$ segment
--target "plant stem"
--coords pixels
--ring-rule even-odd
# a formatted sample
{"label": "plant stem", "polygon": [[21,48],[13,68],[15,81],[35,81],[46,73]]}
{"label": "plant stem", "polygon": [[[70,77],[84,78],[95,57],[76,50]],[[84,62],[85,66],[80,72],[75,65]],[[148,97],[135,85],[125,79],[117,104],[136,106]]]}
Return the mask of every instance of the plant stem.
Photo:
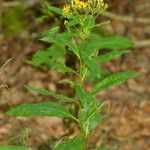
{"label": "plant stem", "polygon": [[[76,72],[79,72],[79,77],[76,73],[77,78],[79,78],[79,82],[78,80],[77,83],[78,81],[83,88],[83,82],[87,71],[86,69],[84,73],[82,73],[84,65],[83,65],[80,55],[79,50],[74,37],[72,37],[73,44],[75,45],[76,51],[75,55],[78,57],[79,61],[79,71]],[[82,125],[78,119],[75,119],[79,117],[78,116],[79,110],[81,110],[81,108],[79,104],[78,106],[76,102],[74,105],[74,114],[76,118],[73,118],[78,124],[80,128],[82,133],[82,137],[84,145],[84,150],[87,150],[87,137],[84,132]],[[85,38],[81,38],[81,43],[83,43],[84,39]],[[68,31],[71,32],[69,28],[67,26]],[[77,101],[79,101],[78,99]]]}

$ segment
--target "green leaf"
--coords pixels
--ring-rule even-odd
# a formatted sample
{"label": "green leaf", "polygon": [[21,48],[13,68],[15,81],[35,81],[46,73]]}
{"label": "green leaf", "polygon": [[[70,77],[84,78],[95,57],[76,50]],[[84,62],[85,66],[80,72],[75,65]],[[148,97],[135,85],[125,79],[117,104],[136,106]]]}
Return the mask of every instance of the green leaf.
{"label": "green leaf", "polygon": [[95,86],[93,90],[92,89],[92,93],[93,95],[105,89],[115,85],[118,85],[133,77],[135,77],[141,74],[137,72],[118,72],[120,73],[116,73],[111,75],[107,77]]}
{"label": "green leaf", "polygon": [[93,84],[98,83],[110,75],[111,73],[106,69],[101,68],[101,78],[100,79],[92,74],[90,71],[87,71],[86,76],[87,79],[85,80],[88,80],[92,82]]}
{"label": "green leaf", "polygon": [[51,28],[48,30],[42,33],[45,35],[50,37],[54,37],[59,31],[60,27],[58,26]]}
{"label": "green leaf", "polygon": [[69,118],[76,119],[70,114],[71,113],[62,106],[52,102],[42,102],[44,103],[30,104],[25,103],[15,107],[6,112],[6,114],[10,116],[25,117],[34,117],[41,116],[52,117]]}
{"label": "green leaf", "polygon": [[57,146],[56,146],[55,150],[83,150],[84,149],[83,146],[83,141],[81,137],[82,136],[78,136],[72,139],[66,140],[68,141],[63,142]]}
{"label": "green leaf", "polygon": [[51,6],[50,5],[46,8],[49,10],[54,12],[58,14],[63,14],[63,10],[57,7]]}
{"label": "green leaf", "polygon": [[86,52],[82,51],[81,52],[81,57],[86,66],[91,72],[92,73],[98,77],[99,79],[101,75],[101,73],[100,67],[97,61],[93,58],[89,58],[89,57]]}
{"label": "green leaf", "polygon": [[[70,40],[74,34],[70,32],[68,32],[58,33],[57,30],[58,27],[57,27],[54,28],[49,30],[45,32],[44,33],[45,36],[39,40],[46,42],[51,42],[56,44],[60,46],[65,45],[67,45],[69,41],[70,44],[71,42],[71,40]],[[55,32],[53,34],[50,32]],[[55,29],[56,28],[56,31]]]}
{"label": "green leaf", "polygon": [[33,88],[30,86],[26,86],[24,87],[30,91],[34,92],[47,96],[51,96],[57,99],[58,100],[62,101],[63,102],[73,102],[75,101],[71,98],[65,96],[61,94],[53,93],[55,92],[50,92],[46,90],[43,88]]}
{"label": "green leaf", "polygon": [[49,64],[48,63],[48,67],[52,69],[57,70],[59,72],[64,73],[68,72],[72,72],[76,74],[76,72],[72,69],[63,64],[52,62]]}
{"label": "green leaf", "polygon": [[84,107],[88,106],[91,102],[95,100],[93,96],[92,98],[92,95],[89,93],[84,91],[84,89],[78,84],[75,85],[76,94],[79,100],[83,107],[84,105]]}
{"label": "green leaf", "polygon": [[48,6],[50,5],[43,5],[41,9],[40,10],[40,11],[42,15],[36,18],[36,22],[40,23],[44,23],[43,22],[47,20],[45,19],[51,19],[49,18],[54,17],[55,14],[51,11],[48,9]]}
{"label": "green leaf", "polygon": [[67,22],[66,23],[67,26],[70,27],[74,26],[80,23],[80,19],[75,17],[73,18],[72,18]]}
{"label": "green leaf", "polygon": [[111,60],[122,55],[126,53],[129,53],[131,51],[127,50],[124,50],[120,51],[113,51],[108,53],[104,55],[98,56],[98,61],[102,62],[106,62]]}
{"label": "green leaf", "polygon": [[41,41],[48,42],[53,42],[55,39],[56,34],[59,32],[59,28],[61,27],[57,26],[55,27],[54,27],[50,29],[47,31],[43,32],[44,37],[40,39]]}
{"label": "green leaf", "polygon": [[68,72],[72,72],[76,74],[76,72],[72,69],[66,66],[65,63],[64,54],[65,56],[65,49],[62,47],[55,45],[54,45],[50,47],[46,50],[40,50],[35,53],[30,61],[27,61],[27,63],[32,65],[36,67],[42,68],[47,67],[51,69],[56,70],[59,72],[64,73]]}
{"label": "green leaf", "polygon": [[49,62],[49,53],[46,51],[38,50],[33,56],[31,60],[27,61],[27,63],[32,65],[36,67],[43,67],[43,63],[44,65],[48,60]]}
{"label": "green leaf", "polygon": [[99,35],[95,34],[90,34],[88,38],[87,37],[86,41],[83,42],[81,46],[83,47],[83,51],[87,51],[86,52],[88,56],[92,54],[94,50],[95,51],[98,51],[101,47],[101,41],[99,39]]}
{"label": "green leaf", "polygon": [[75,54],[75,55],[79,57],[79,54],[77,46],[72,42],[72,38],[74,35],[75,34],[68,32],[64,32],[66,33],[62,33],[58,35],[57,36],[55,40],[55,42],[58,42],[56,43],[61,45],[62,44],[69,47],[68,50],[69,50]]}
{"label": "green leaf", "polygon": [[64,56],[65,54],[65,49],[63,47],[55,45],[49,47],[45,50],[40,50],[36,51],[31,60],[27,62],[30,63],[30,64],[35,66],[37,67],[41,67],[42,69],[43,65],[50,65],[51,63],[52,62],[64,64],[65,62]]}
{"label": "green leaf", "polygon": [[79,100],[82,105],[82,107],[80,111],[79,112],[79,121],[81,125],[82,130],[83,130],[85,135],[88,135],[90,130],[95,128],[99,123],[101,121],[100,112],[101,108],[107,103],[101,103],[97,102],[93,96],[89,93],[84,91],[84,89],[78,84],[75,85],[76,94]]}
{"label": "green leaf", "polygon": [[68,50],[69,50],[75,54],[75,55],[79,57],[79,54],[77,46],[73,43],[72,44],[72,40],[71,40],[74,35],[74,33],[69,32],[66,32],[62,33],[58,33],[54,35],[45,34],[47,36],[42,38],[39,40],[46,42],[51,42],[57,44],[55,45],[64,46],[68,46]]}
{"label": "green leaf", "polygon": [[91,104],[90,105],[86,107],[81,109],[79,112],[79,120],[82,127],[82,129],[87,137],[87,135],[88,135],[91,129],[93,129],[100,123],[101,119],[100,112],[102,108],[106,105],[108,105],[108,103],[104,102],[105,103],[101,103],[94,101],[96,102],[91,102]]}
{"label": "green leaf", "polygon": [[55,27],[43,33],[44,37],[39,40],[46,42],[51,42],[56,44],[60,46],[64,45],[68,43],[69,40],[70,42],[70,40],[74,34],[70,32],[68,32],[58,33],[59,29],[59,27]]}
{"label": "green leaf", "polygon": [[2,146],[1,148],[0,146],[0,150],[31,150],[31,148],[27,148],[19,146]]}
{"label": "green leaf", "polygon": [[133,46],[133,42],[129,39],[118,35],[114,36],[102,37],[100,35],[99,40],[101,43],[101,49],[107,49],[116,50],[125,49],[129,48]]}

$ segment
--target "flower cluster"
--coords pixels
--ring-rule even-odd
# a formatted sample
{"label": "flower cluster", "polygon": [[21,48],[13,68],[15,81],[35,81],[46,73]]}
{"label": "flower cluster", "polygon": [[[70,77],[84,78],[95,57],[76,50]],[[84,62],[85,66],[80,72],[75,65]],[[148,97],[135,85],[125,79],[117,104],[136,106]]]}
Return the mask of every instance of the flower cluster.
{"label": "flower cluster", "polygon": [[93,14],[92,15],[103,13],[107,8],[108,6],[105,2],[104,4],[104,0],[68,0],[66,5],[65,5],[63,9],[65,15],[66,14],[70,14],[68,15],[79,13]]}
{"label": "flower cluster", "polygon": [[87,8],[88,7],[88,3],[83,1],[77,0],[72,0],[71,3],[72,7],[76,10],[82,10]]}

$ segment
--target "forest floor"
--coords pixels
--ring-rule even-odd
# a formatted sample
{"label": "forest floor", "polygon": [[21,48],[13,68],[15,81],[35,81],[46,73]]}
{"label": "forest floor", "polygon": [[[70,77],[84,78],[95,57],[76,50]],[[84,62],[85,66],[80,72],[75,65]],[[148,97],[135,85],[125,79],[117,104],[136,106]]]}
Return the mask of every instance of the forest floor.
{"label": "forest floor", "polygon": [[[0,92],[0,145],[12,144],[19,145],[28,145],[32,147],[36,150],[50,150],[54,143],[64,135],[68,133],[68,126],[62,119],[41,117],[29,119],[9,117],[5,116],[4,112],[14,106],[24,102],[39,102],[47,100],[51,100],[51,98],[28,92],[24,87],[24,85],[30,84],[36,87],[45,87],[51,91],[57,91],[65,93],[65,91],[71,92],[68,86],[63,86],[58,84],[58,81],[65,76],[53,71],[44,71],[34,68],[26,63],[26,60],[30,59],[33,53],[38,49],[43,47],[42,43],[37,42],[38,32],[44,29],[43,25],[40,25],[34,22],[34,16],[33,18],[27,19],[28,25],[21,35],[19,37],[11,38],[6,38],[4,37],[0,39],[0,66],[9,59],[12,58],[11,62],[8,64],[0,78],[0,83],[7,85]],[[101,93],[97,96],[99,100],[105,100],[110,102],[110,113],[104,118],[104,122],[93,132],[89,141],[89,147],[92,148],[96,146],[106,145],[111,147],[119,147],[120,150],[150,150],[150,96],[149,92],[150,86],[150,66],[149,68],[150,60],[150,48],[145,46],[146,47],[140,47],[132,48],[130,54],[118,58],[113,61],[104,64],[103,66],[113,72],[128,70],[131,71],[138,71],[142,73],[141,76],[130,80],[120,86],[114,87]],[[149,25],[132,23],[121,22],[117,20],[113,20],[111,24],[106,27],[107,30],[113,34],[121,34],[138,41],[146,39],[150,37],[150,33],[147,32],[148,26]],[[115,4],[116,10],[112,7],[111,9],[119,12],[123,13],[128,11],[130,12],[132,8],[129,9],[127,4],[122,2]],[[78,128],[73,122],[70,126],[71,130],[70,136],[72,137],[80,132]],[[26,17],[31,14],[36,16],[35,13],[30,10],[26,13]],[[145,15],[140,12],[139,16],[143,17]],[[89,83],[86,88],[89,89],[91,88]]]}

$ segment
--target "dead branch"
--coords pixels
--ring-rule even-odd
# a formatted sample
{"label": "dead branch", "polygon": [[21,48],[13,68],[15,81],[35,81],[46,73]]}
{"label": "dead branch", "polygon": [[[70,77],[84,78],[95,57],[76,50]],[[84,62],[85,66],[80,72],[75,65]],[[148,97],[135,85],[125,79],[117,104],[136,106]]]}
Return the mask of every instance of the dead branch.
{"label": "dead branch", "polygon": [[135,8],[136,11],[138,12],[142,12],[145,11],[143,12],[147,11],[145,12],[149,11],[150,13],[150,7],[149,2],[147,2],[140,5],[137,5]]}
{"label": "dead branch", "polygon": [[148,39],[149,40],[138,41],[134,41],[134,47],[137,48],[141,48],[150,47],[150,40]]}
{"label": "dead branch", "polygon": [[32,7],[32,6],[38,2],[40,1],[38,0],[27,0],[25,1],[20,1],[6,2],[2,2],[2,7],[5,8],[9,7],[13,7],[21,5],[26,8]]}
{"label": "dead branch", "polygon": [[22,4],[20,3],[22,2],[16,1],[12,1],[14,2],[2,2],[2,7],[5,7],[3,8],[8,7],[14,7]]}
{"label": "dead branch", "polygon": [[110,12],[107,12],[106,16],[112,19],[119,21],[131,23],[136,22],[134,23],[145,24],[150,24],[150,19],[148,18],[135,18],[131,16],[122,15],[118,15]]}

